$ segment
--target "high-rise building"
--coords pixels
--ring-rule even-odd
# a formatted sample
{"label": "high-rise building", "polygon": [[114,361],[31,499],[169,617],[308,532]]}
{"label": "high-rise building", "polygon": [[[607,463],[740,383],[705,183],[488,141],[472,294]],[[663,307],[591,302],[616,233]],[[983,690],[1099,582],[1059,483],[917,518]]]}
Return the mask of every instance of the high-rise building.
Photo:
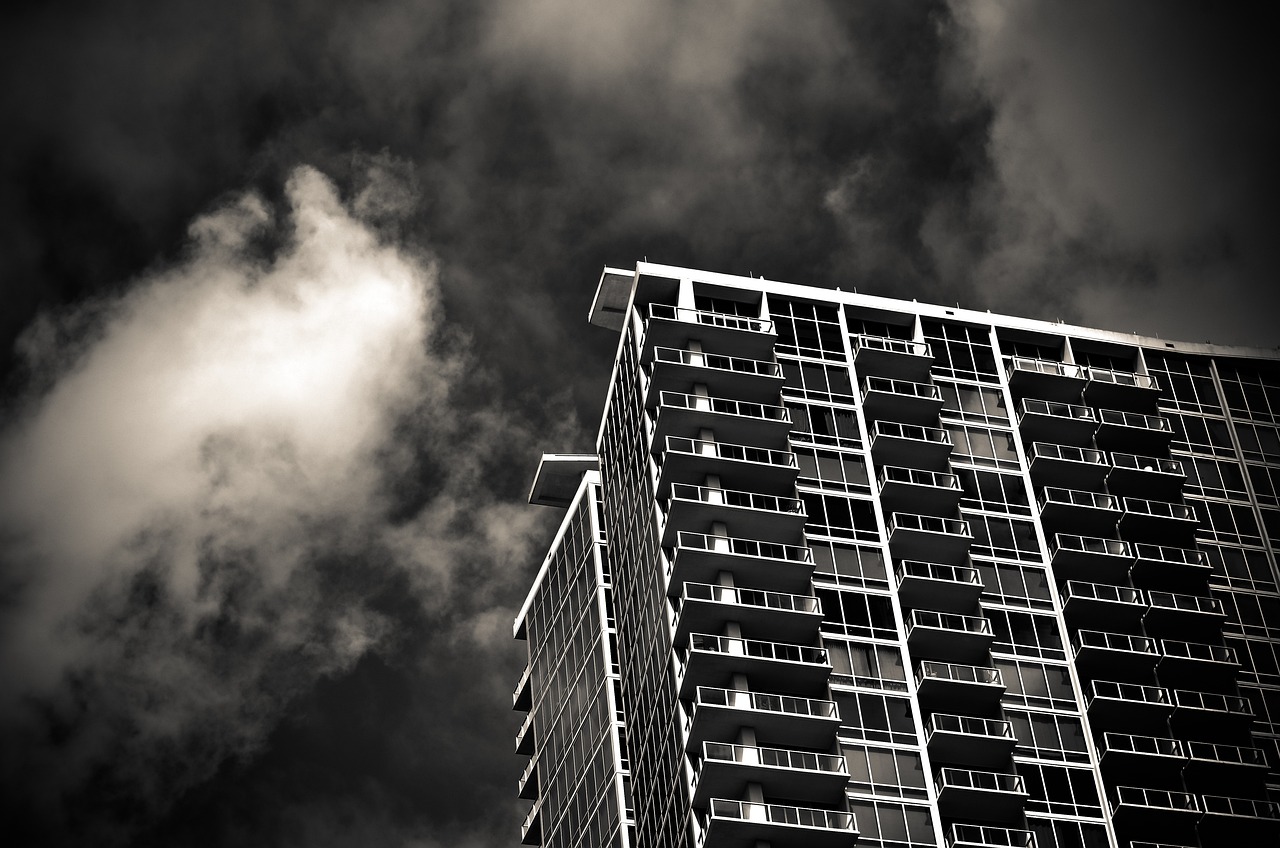
{"label": "high-rise building", "polygon": [[633,271],[604,269],[589,320],[620,335],[595,454],[544,456],[529,499],[567,512],[514,627],[530,653],[513,705],[529,712],[515,746],[530,759],[518,786],[533,803],[522,832],[525,845],[653,848],[915,848],[1128,848],[1280,845],[1280,354],[1274,351],[1186,343],[640,262]]}

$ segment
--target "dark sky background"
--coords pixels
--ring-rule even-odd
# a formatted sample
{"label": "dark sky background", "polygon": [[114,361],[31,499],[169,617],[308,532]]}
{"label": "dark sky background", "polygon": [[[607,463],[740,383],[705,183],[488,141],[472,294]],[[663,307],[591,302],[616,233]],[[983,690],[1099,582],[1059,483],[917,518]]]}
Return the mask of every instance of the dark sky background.
{"label": "dark sky background", "polygon": [[558,516],[522,501],[540,452],[591,450],[616,337],[584,322],[601,265],[648,260],[1069,321],[1186,340],[1277,346],[1277,60],[1263,6],[1198,3],[598,2],[204,2],[11,3],[0,22],[0,342],[0,801],[8,845],[503,847],[517,843],[521,818],[510,694],[524,660],[509,628]]}

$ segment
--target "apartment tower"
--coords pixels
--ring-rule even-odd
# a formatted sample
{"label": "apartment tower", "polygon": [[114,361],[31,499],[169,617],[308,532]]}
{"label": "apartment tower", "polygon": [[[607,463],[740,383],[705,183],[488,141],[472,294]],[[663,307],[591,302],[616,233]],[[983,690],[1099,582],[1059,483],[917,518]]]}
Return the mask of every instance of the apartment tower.
{"label": "apartment tower", "polygon": [[526,715],[515,749],[529,758],[518,793],[533,802],[521,831],[524,844],[574,848],[852,848],[1130,848],[1280,845],[1280,584],[1280,356],[1274,351],[1186,343],[641,262],[634,270],[604,269],[589,320],[620,335],[595,454],[544,456],[529,500],[564,510],[564,519],[514,626],[530,657],[512,701]]}

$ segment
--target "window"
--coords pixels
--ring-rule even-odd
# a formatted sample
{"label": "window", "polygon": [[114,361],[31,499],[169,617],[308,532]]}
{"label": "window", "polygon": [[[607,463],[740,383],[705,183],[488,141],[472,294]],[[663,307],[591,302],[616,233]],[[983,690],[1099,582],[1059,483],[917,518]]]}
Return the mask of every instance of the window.
{"label": "window", "polygon": [[792,451],[796,457],[803,482],[816,483],[824,488],[831,488],[849,491],[869,492],[870,487],[865,458],[860,454],[797,446]]}
{"label": "window", "polygon": [[824,635],[823,639],[833,671],[832,683],[845,684],[897,691],[907,691],[906,676],[902,654],[898,648],[892,646],[861,642],[852,642]]}
{"label": "window", "polygon": [[759,302],[743,302],[720,297],[716,297],[695,292],[694,303],[696,309],[700,311],[711,312],[727,315],[755,318],[760,318],[760,307]]}
{"label": "window", "polygon": [[1026,806],[1027,811],[1067,815],[1101,817],[1102,811],[1092,769],[1061,766],[1015,761],[1015,769],[1023,778],[1026,790],[1030,797]]}
{"label": "window", "polygon": [[1133,373],[1136,369],[1136,351],[1127,351],[1120,353],[1084,350],[1077,344],[1073,344],[1073,351],[1074,360],[1078,365],[1115,371]]}
{"label": "window", "polygon": [[952,459],[970,463],[980,466],[1003,468],[1018,470],[1019,466],[1016,450],[1011,432],[943,422],[941,427],[949,434],[954,447]]}
{"label": "window", "polygon": [[1067,760],[1087,763],[1089,759],[1088,751],[1081,722],[1078,717],[1046,713],[1006,709],[1005,718],[1012,723],[1014,733],[1018,740],[1016,753],[1043,759]]}
{"label": "window", "polygon": [[1248,500],[1248,493],[1245,486],[1244,476],[1238,463],[1206,458],[1188,458],[1180,460],[1187,475],[1185,490],[1188,494],[1195,494],[1212,497],[1241,500]]}
{"label": "window", "polygon": [[1259,503],[1280,506],[1280,467],[1272,467],[1250,464],[1246,466],[1249,478],[1253,488],[1256,499]]}
{"label": "window", "polygon": [[1235,454],[1229,426],[1225,420],[1186,415],[1168,415],[1168,419],[1173,432],[1172,449],[1197,453],[1223,456],[1234,458]]}
{"label": "window", "polygon": [[1266,421],[1280,419],[1280,372],[1275,367],[1218,362],[1218,370],[1227,406],[1233,415]]}
{"label": "window", "polygon": [[846,366],[834,366],[783,358],[779,358],[778,362],[781,367],[785,381],[784,392],[813,399],[849,403],[855,402],[850,374]]}
{"label": "window", "polygon": [[1074,690],[1067,667],[1051,664],[1024,660],[996,659],[993,664],[1000,672],[1007,689],[1002,699],[1003,703],[1028,706],[1070,710],[1077,710]]}
{"label": "window", "polygon": [[881,795],[926,798],[925,777],[920,755],[917,751],[875,747],[845,743],[840,746],[846,761],[850,777],[850,788],[855,791]]}
{"label": "window", "polygon": [[972,560],[972,565],[978,569],[984,586],[983,596],[1002,604],[1052,609],[1048,574],[1044,567]]}
{"label": "window", "polygon": [[787,300],[770,296],[770,312],[778,335],[777,348],[778,352],[818,358],[835,359],[843,362],[846,358],[844,339],[840,328],[838,312],[834,306]]}
{"label": "window", "polygon": [[910,709],[910,703],[906,698],[862,692],[849,692],[838,690],[832,692],[832,698],[837,704],[841,721],[840,735],[847,738],[904,744],[918,744],[917,730]]}
{"label": "window", "polygon": [[1169,355],[1147,353],[1146,358],[1149,371],[1156,378],[1163,389],[1161,401],[1162,406],[1221,415],[1222,410],[1208,360],[1195,358],[1186,359]]}
{"label": "window", "polygon": [[998,557],[1038,562],[1042,559],[1034,525],[1031,521],[977,514],[964,510],[961,515],[968,521],[973,538],[971,553],[976,556]]}
{"label": "window", "polygon": [[1187,499],[1193,505],[1200,520],[1200,525],[1197,531],[1197,538],[1202,540],[1257,545],[1262,545],[1262,533],[1252,506],[1243,504],[1235,504]]}
{"label": "window", "polygon": [[1005,422],[1009,417],[1002,393],[998,389],[939,380],[936,384],[944,400],[942,415],[976,422],[980,424],[990,421]]}
{"label": "window", "polygon": [[843,408],[793,402],[785,404],[791,416],[793,438],[799,438],[819,444],[827,444],[848,447],[861,447],[862,441],[855,414],[853,410]]}
{"label": "window", "polygon": [[805,506],[808,517],[806,531],[811,533],[874,543],[880,538],[871,501],[801,490],[799,494]]}
{"label": "window", "polygon": [[827,633],[885,639],[897,639],[897,633],[890,599],[886,596],[843,590],[816,588],[814,593],[820,600],[823,612],[822,630]]}
{"label": "window", "polygon": [[1031,515],[1027,490],[1021,475],[1006,474],[988,470],[959,467],[954,469],[963,490],[961,507],[1014,514]]}
{"label": "window", "polygon": [[1267,554],[1264,550],[1201,544],[1199,548],[1203,551],[1209,563],[1213,566],[1212,583],[1237,588],[1255,589],[1262,591],[1277,591],[1277,581]]}
{"label": "window", "polygon": [[913,340],[913,326],[909,324],[890,324],[882,321],[867,319],[859,316],[854,309],[846,307],[846,323],[850,334],[906,340]]}
{"label": "window", "polygon": [[862,548],[821,540],[810,540],[810,546],[815,562],[815,578],[847,585],[887,587],[888,579],[883,556],[880,550],[875,548]]}
{"label": "window", "polygon": [[1001,609],[984,609],[984,613],[990,622],[996,638],[992,650],[1038,658],[1064,660],[1066,655],[1063,649],[1055,617]]}
{"label": "window", "polygon": [[1234,650],[1242,666],[1239,676],[1241,680],[1246,680],[1266,685],[1280,685],[1280,656],[1276,656],[1280,648],[1280,644],[1269,641],[1231,637],[1224,637],[1224,643]]}
{"label": "window", "polygon": [[931,321],[922,321],[924,339],[931,345],[935,358],[933,369],[935,375],[995,384],[999,379],[996,361],[990,342],[990,330],[985,327],[975,327]]}
{"label": "window", "polygon": [[1228,617],[1225,629],[1229,632],[1266,639],[1280,639],[1280,597],[1273,595],[1262,595],[1246,592],[1237,592],[1218,590],[1211,594],[1221,602]]}
{"label": "window", "polygon": [[1028,817],[1027,826],[1035,835],[1037,848],[1105,848],[1109,845],[1105,825],[1066,820],[1045,820]]}
{"label": "window", "polygon": [[1241,451],[1246,460],[1265,461],[1280,463],[1280,429],[1274,426],[1256,424],[1248,422],[1236,422],[1234,426],[1235,432],[1240,444]]}
{"label": "window", "polygon": [[857,821],[859,846],[868,845],[877,848],[898,848],[902,846],[935,846],[936,842],[929,807],[854,798],[850,798],[848,804]]}

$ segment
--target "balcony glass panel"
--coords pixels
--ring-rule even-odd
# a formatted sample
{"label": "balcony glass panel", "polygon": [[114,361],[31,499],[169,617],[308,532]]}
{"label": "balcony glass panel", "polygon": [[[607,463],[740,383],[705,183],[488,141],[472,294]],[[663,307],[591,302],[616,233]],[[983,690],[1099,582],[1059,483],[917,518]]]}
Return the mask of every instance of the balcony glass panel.
{"label": "balcony glass panel", "polygon": [[740,374],[774,377],[781,377],[782,373],[779,364],[775,362],[665,347],[659,347],[654,350],[652,359],[656,363],[675,364],[734,372]]}
{"label": "balcony glass panel", "polygon": [[690,635],[690,645],[686,653],[686,662],[689,652],[699,651],[779,661],[826,665],[827,661],[827,652],[822,648],[706,634],[695,633]]}
{"label": "balcony glass panel", "polygon": [[673,306],[652,302],[649,306],[649,318],[673,320],[713,327],[722,327],[730,329],[764,333],[773,333],[773,325],[772,320],[724,314],[715,312]]}
{"label": "balcony glass panel", "polygon": [[746,588],[698,583],[685,583],[682,597],[686,600],[698,600],[758,607],[778,610],[821,614],[821,606],[818,597]]}
{"label": "balcony glass panel", "polygon": [[956,823],[951,826],[947,840],[948,848],[1037,848],[1032,831],[995,826]]}
{"label": "balcony glass panel", "polygon": [[1009,369],[1009,375],[1011,379],[1016,372],[1025,372],[1034,374],[1072,378],[1079,378],[1083,376],[1082,366],[1050,360],[1046,360],[1014,356],[1006,359]]}
{"label": "balcony glass panel", "polygon": [[1172,434],[1172,428],[1168,419],[1162,416],[1137,413],[1118,410],[1103,409],[1098,411],[1098,420],[1101,425],[1149,431],[1156,433]]}
{"label": "balcony glass panel", "polygon": [[714,742],[706,742],[704,746],[704,761],[716,761],[749,764],[768,767],[837,773],[846,773],[845,760],[842,756],[783,749]]}

